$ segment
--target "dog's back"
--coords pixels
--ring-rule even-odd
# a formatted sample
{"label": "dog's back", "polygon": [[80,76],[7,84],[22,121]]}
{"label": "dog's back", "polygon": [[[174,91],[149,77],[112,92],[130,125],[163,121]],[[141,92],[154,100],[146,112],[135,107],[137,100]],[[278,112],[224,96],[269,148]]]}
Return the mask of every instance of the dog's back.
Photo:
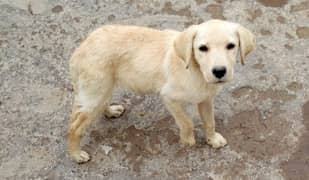
{"label": "dog's back", "polygon": [[141,27],[132,26],[106,25],[91,33],[89,36],[74,53],[70,61],[71,74],[73,81],[77,83],[81,72],[85,73],[96,74],[95,76],[106,75],[114,76],[113,77],[115,84],[135,91],[144,93],[151,92],[157,92],[164,81],[162,64],[169,47],[172,47],[172,41],[177,33],[176,31],[161,31],[153,29]]}

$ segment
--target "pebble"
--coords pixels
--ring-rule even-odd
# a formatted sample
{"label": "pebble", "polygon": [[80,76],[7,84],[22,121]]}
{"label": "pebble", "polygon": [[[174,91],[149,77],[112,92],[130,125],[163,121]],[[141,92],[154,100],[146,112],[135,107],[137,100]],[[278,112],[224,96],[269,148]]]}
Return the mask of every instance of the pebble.
{"label": "pebble", "polygon": [[113,148],[111,146],[107,145],[102,145],[101,147],[105,154],[108,155],[109,153]]}

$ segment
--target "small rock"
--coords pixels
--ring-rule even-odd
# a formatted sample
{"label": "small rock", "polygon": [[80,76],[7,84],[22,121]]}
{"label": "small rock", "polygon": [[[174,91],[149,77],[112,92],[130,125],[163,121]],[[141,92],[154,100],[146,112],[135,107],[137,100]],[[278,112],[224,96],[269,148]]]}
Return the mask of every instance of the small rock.
{"label": "small rock", "polygon": [[282,24],[283,24],[287,21],[286,20],[283,16],[278,16],[277,19],[278,22]]}
{"label": "small rock", "polygon": [[110,146],[106,145],[102,145],[101,147],[105,154],[108,155],[109,153],[113,148]]}
{"label": "small rock", "polygon": [[265,141],[266,139],[266,137],[262,135],[259,137],[260,142],[261,141]]}
{"label": "small rock", "polygon": [[108,16],[108,21],[112,21],[115,20],[115,15],[112,14]]}
{"label": "small rock", "polygon": [[145,117],[145,113],[143,112],[139,112],[139,116],[143,117],[144,115]]}
{"label": "small rock", "polygon": [[52,8],[52,12],[57,13],[59,13],[63,11],[63,7],[59,5],[56,6]]}
{"label": "small rock", "polygon": [[309,38],[309,27],[297,27],[296,33],[299,38]]}

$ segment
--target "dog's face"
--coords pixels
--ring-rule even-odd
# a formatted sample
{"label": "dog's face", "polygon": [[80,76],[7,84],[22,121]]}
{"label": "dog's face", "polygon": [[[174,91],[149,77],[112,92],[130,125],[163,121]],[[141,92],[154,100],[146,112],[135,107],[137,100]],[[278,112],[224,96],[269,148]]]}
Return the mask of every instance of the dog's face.
{"label": "dog's face", "polygon": [[233,79],[233,67],[236,61],[238,52],[240,52],[241,61],[244,65],[245,56],[255,48],[255,37],[250,31],[238,24],[219,20],[211,20],[199,25],[195,25],[190,27],[179,35],[176,39],[174,43],[176,54],[182,59],[183,59],[188,67],[194,61],[198,64],[206,82],[215,84],[227,82]]}

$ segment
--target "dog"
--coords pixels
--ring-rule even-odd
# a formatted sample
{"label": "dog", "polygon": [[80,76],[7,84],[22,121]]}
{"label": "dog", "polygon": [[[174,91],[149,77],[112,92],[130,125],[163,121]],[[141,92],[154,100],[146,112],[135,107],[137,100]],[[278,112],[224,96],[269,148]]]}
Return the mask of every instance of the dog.
{"label": "dog", "polygon": [[166,29],[162,31],[144,27],[115,25],[105,25],[91,33],[74,52],[70,60],[70,71],[74,92],[74,97],[69,134],[69,146],[70,156],[78,163],[83,163],[89,161],[90,157],[88,153],[80,149],[80,142],[85,128],[102,113],[109,117],[120,117],[126,109],[121,105],[110,105],[114,88],[122,88],[139,93],[159,93],[168,110],[172,115],[179,129],[180,141],[185,144],[191,146],[195,144],[194,127],[192,120],[184,110],[183,105],[187,102],[196,104],[202,121],[207,143],[214,148],[220,148],[227,144],[226,139],[219,133],[215,131],[214,108],[213,102],[215,96],[222,86],[233,79],[233,67],[239,54],[241,62],[244,65],[246,56],[256,48],[255,37],[252,32],[239,24],[221,20],[210,20],[198,25],[193,25],[181,32]]}

